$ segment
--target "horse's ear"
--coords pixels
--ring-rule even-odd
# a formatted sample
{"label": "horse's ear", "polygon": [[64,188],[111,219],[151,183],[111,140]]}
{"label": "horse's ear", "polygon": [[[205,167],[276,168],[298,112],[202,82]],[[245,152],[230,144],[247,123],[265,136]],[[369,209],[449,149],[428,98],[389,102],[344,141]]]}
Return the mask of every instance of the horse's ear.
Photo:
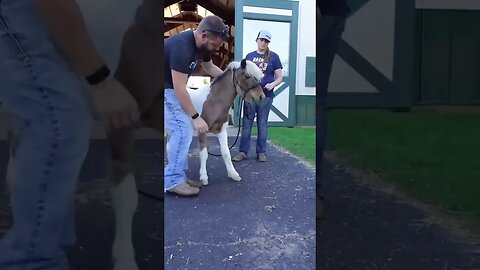
{"label": "horse's ear", "polygon": [[241,64],[241,68],[244,69],[246,68],[246,59],[242,59]]}

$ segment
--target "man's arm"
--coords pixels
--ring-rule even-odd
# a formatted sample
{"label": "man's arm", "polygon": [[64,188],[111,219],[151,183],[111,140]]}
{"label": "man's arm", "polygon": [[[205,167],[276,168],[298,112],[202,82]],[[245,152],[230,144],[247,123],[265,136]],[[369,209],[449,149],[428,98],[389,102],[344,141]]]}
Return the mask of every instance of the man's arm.
{"label": "man's arm", "polygon": [[212,60],[210,58],[210,61],[201,63],[202,68],[211,76],[214,78],[215,78],[223,74],[223,72],[220,68],[213,64]]}
{"label": "man's arm", "polygon": [[[182,107],[189,116],[194,116],[197,112],[194,107],[192,103],[191,99],[186,89],[186,85],[188,78],[187,74],[180,72],[176,71],[172,69],[171,71],[175,94]],[[199,116],[194,119],[193,124],[194,128],[197,130],[200,135],[208,131],[208,127],[207,123],[203,120],[201,116]]]}
{"label": "man's arm", "polygon": [[[104,63],[90,39],[79,8],[75,0],[34,0],[37,7],[38,12],[45,23],[48,31],[54,42],[64,56],[77,72],[86,77],[100,69]],[[94,99],[95,107],[101,115],[108,127],[119,128],[130,126],[138,120],[139,114],[137,103],[123,85],[114,79],[113,76],[109,76],[95,85],[96,89],[101,91],[94,91]]]}
{"label": "man's arm", "polygon": [[79,8],[75,0],[35,0],[38,11],[45,23],[50,34],[64,56],[74,67],[79,73],[85,77],[91,74],[100,68],[105,63],[96,50],[89,36]]}
{"label": "man's arm", "polygon": [[176,96],[182,107],[189,116],[193,116],[196,112],[197,113],[193,105],[190,97],[187,91],[186,86],[188,79],[188,75],[184,73],[179,72],[172,69],[171,71],[173,84]]}

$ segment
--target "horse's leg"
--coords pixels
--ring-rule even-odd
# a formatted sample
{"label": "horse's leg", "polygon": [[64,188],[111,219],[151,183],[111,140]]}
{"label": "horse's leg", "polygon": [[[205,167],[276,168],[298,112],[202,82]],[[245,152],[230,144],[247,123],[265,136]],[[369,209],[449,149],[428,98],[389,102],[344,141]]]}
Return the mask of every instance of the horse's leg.
{"label": "horse's leg", "polygon": [[132,241],[132,230],[133,216],[138,204],[138,196],[134,173],[134,152],[133,129],[123,129],[121,130],[113,130],[108,135],[111,150],[110,179],[113,183],[113,187],[111,192],[112,198],[112,205],[115,215],[115,235],[112,250],[112,257],[114,270],[138,270],[135,259],[135,254]]}
{"label": "horse's leg", "polygon": [[240,181],[241,179],[240,175],[237,172],[232,164],[230,151],[228,147],[228,136],[227,132],[228,122],[224,123],[221,129],[220,133],[216,134],[219,141],[221,148],[221,153],[227,170],[228,176],[232,179],[236,181]]}
{"label": "horse's leg", "polygon": [[208,151],[206,142],[207,138],[207,134],[198,134],[199,146],[200,154],[199,152],[200,158],[200,181],[201,181],[203,185],[208,185],[208,175],[206,169],[206,164],[208,157]]}

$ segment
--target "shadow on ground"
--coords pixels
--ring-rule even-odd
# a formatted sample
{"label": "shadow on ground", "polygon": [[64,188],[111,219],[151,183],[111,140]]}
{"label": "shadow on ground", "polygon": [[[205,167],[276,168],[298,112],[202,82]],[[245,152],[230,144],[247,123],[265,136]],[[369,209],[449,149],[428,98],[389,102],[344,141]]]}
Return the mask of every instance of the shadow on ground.
{"label": "shadow on ground", "polygon": [[330,162],[326,162],[324,179],[322,185],[322,192],[326,200],[325,209],[326,215],[324,220],[320,223],[317,231],[318,269],[328,269],[341,270],[345,269],[365,270],[369,269],[400,270],[480,270],[480,246],[454,242],[446,230],[442,227],[425,221],[428,215],[415,207],[400,202],[396,197],[379,191],[375,191],[357,181],[341,167]]}
{"label": "shadow on ground", "polygon": [[[208,156],[207,167],[209,178],[209,185],[203,188],[197,198],[180,198],[173,195],[165,195],[165,242],[164,257],[166,270],[189,269],[308,269],[315,269],[315,172],[301,164],[298,159],[269,146],[267,163],[259,163],[254,158],[254,147],[251,153],[252,159],[233,164],[243,179],[238,183],[227,178],[226,170],[221,157]],[[192,144],[192,153],[188,175],[193,178],[198,178],[199,160],[196,150],[196,139]],[[221,153],[215,138],[210,138],[210,152],[216,154]],[[232,150],[232,155],[237,154],[236,150]],[[234,138],[230,138],[231,145]],[[256,143],[252,141],[252,148]]]}

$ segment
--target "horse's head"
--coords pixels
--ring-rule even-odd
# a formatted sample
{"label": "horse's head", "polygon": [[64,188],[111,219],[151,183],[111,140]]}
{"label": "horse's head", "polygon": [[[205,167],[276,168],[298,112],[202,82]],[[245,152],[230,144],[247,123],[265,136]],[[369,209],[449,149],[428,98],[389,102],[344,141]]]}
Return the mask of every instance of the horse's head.
{"label": "horse's head", "polygon": [[265,95],[261,86],[260,87],[260,83],[263,77],[263,74],[259,67],[252,62],[244,59],[240,62],[233,62],[233,75],[235,87],[236,87],[237,95],[244,97],[247,102],[254,103],[260,103],[265,99]]}

